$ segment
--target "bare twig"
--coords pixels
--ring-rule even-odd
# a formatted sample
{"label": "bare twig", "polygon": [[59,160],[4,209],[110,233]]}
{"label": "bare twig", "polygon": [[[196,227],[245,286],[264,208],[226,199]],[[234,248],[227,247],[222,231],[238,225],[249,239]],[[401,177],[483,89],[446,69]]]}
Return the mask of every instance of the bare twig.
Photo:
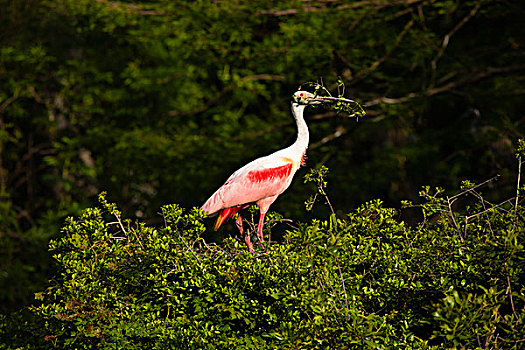
{"label": "bare twig", "polygon": [[513,313],[516,318],[516,320],[519,320],[519,318],[516,312],[514,304],[512,295],[512,291],[510,281],[508,270],[508,266],[506,262],[505,265],[505,267],[507,283],[507,288],[506,293],[509,297]]}
{"label": "bare twig", "polygon": [[328,111],[328,112],[316,114],[308,118],[311,120],[320,120],[328,118],[330,118],[338,116],[338,113],[333,111]]}
{"label": "bare twig", "polygon": [[397,104],[406,102],[414,98],[427,96],[431,96],[452,90],[458,87],[469,84],[474,83],[478,81],[495,75],[512,73],[513,72],[525,70],[525,64],[518,64],[502,67],[490,67],[482,71],[466,72],[463,78],[457,80],[440,86],[439,87],[429,88],[420,92],[411,92],[402,97],[394,98],[383,96],[372,100],[362,104],[365,107],[370,107],[381,103],[392,104]]}
{"label": "bare twig", "polygon": [[201,268],[202,268],[202,263],[198,256],[196,254],[193,250],[194,249],[191,249],[187,243],[179,233],[177,231],[177,234],[179,238],[185,246],[187,250],[191,252],[191,253],[194,257],[198,263]]}
{"label": "bare twig", "polygon": [[[327,204],[328,204],[333,215],[335,216],[335,211],[331,203],[327,194],[323,190],[323,194],[326,200]],[[337,221],[335,223],[337,226]]]}
{"label": "bare twig", "polygon": [[475,214],[469,216],[464,217],[469,220],[476,217],[486,213],[494,209],[496,209],[502,206],[507,203],[511,202],[514,198],[510,198],[498,204],[494,205],[493,205],[485,210],[482,211]]}
{"label": "bare twig", "polygon": [[[178,236],[180,240],[184,245],[188,251],[190,251],[198,263],[201,268],[202,268],[202,263],[198,256],[195,254],[194,250],[190,247],[177,230],[176,231]],[[165,223],[166,222],[165,213],[163,209],[162,210],[162,214],[164,218]]]}
{"label": "bare twig", "polygon": [[467,193],[471,192],[475,192],[475,189],[477,189],[490,183],[498,179],[499,179],[500,175],[497,175],[493,177],[476,185],[461,192],[449,198],[452,200],[453,198],[454,200],[459,197]]}
{"label": "bare twig", "polygon": [[346,128],[342,126],[338,126],[334,132],[326,136],[319,141],[310,145],[309,148],[310,150],[315,149],[321,146],[323,146],[322,145],[342,136],[348,132]]}
{"label": "bare twig", "polygon": [[284,123],[280,123],[276,125],[274,125],[265,129],[261,130],[260,129],[256,131],[248,133],[233,137],[233,140],[237,141],[239,140],[250,139],[273,133],[284,128],[293,124],[295,123],[293,122],[286,122]]}
{"label": "bare twig", "polygon": [[516,194],[514,206],[514,214],[513,231],[515,230],[517,219],[517,213],[519,201],[519,195],[521,176],[521,171],[522,161],[521,154],[518,158],[518,172],[516,188]]}
{"label": "bare twig", "polygon": [[423,94],[419,93],[411,92],[404,96],[396,98],[394,98],[383,96],[364,103],[363,104],[364,107],[369,107],[380,104],[381,103],[391,104],[395,104],[404,103],[414,98],[421,96]]}
{"label": "bare twig", "polygon": [[391,54],[397,47],[402,40],[405,35],[410,29],[413,25],[415,21],[414,18],[407,23],[403,29],[397,36],[394,42],[385,54],[384,56],[372,63],[369,67],[365,68],[356,74],[351,80],[353,82],[357,81],[361,79],[376,69],[389,58]]}
{"label": "bare twig", "polygon": [[344,278],[343,277],[339,263],[337,261],[337,265],[339,273],[341,280],[344,293],[346,310],[347,319],[349,320],[350,319],[349,312],[349,308],[347,296],[347,292],[345,286]]}
{"label": "bare twig", "polygon": [[[494,233],[489,215],[488,216],[488,211],[486,205],[484,204],[488,202],[481,196],[481,195],[476,192],[474,192],[475,194],[478,198],[479,199],[484,210],[484,213],[483,213],[479,215],[485,214],[490,232],[491,232],[491,236],[494,237]],[[491,209],[496,209],[493,204],[492,206]],[[467,229],[465,226],[465,230]]]}
{"label": "bare twig", "polygon": [[462,237],[461,231],[456,221],[454,213],[452,209],[453,200],[452,202],[448,196],[447,197],[448,211],[451,218],[460,238],[461,242],[464,242],[463,235]]}
{"label": "bare twig", "polygon": [[[3,164],[3,160],[4,156],[3,157],[4,149],[4,143],[0,141],[0,192],[1,196],[5,192],[7,180],[6,177],[6,171],[8,170],[4,170]],[[4,132],[5,130],[5,125],[3,121],[3,117],[0,116],[0,132]]]}
{"label": "bare twig", "polygon": [[[256,12],[255,15],[291,16],[297,14],[301,12],[317,12],[329,10],[331,11],[336,10],[338,11],[365,7],[369,6],[374,8],[375,11],[379,10],[383,8],[395,6],[400,5],[411,5],[417,3],[422,2],[422,0],[363,0],[361,1],[354,2],[347,4],[341,5],[334,8],[328,8],[325,6],[304,6],[300,8],[292,8],[283,10],[279,10],[275,9]],[[317,3],[321,3],[320,1]]]}
{"label": "bare twig", "polygon": [[0,103],[0,113],[2,113],[4,109],[19,98],[21,94],[25,93],[28,90],[24,90],[22,91],[17,91],[10,97]]}
{"label": "bare twig", "polygon": [[263,74],[258,74],[260,75],[255,75],[243,77],[241,80],[226,87],[209,100],[199,107],[189,111],[183,111],[173,110],[168,112],[168,116],[172,116],[187,115],[196,114],[202,112],[219,102],[220,99],[229,92],[249,81],[263,80],[284,81],[284,77],[279,75]]}
{"label": "bare twig", "polygon": [[[316,279],[319,285],[323,291],[324,292],[326,293],[327,292],[319,275],[319,273],[316,273],[315,269],[312,266],[312,273],[314,273],[316,277]],[[329,299],[327,300],[331,303],[335,310],[337,310],[339,313],[339,309],[333,300]],[[337,320],[336,318],[336,322],[338,322]],[[332,289],[333,291],[333,288]]]}
{"label": "bare twig", "polygon": [[126,237],[112,236],[110,238],[118,241],[119,240],[127,240],[127,239]]}
{"label": "bare twig", "polygon": [[[328,275],[327,275],[325,270],[323,267],[323,274],[331,289],[333,294],[336,298],[341,306],[343,306],[343,304],[337,293],[334,288],[329,279]],[[339,312],[339,309],[338,310]]]}
{"label": "bare twig", "polygon": [[490,67],[482,71],[472,72],[466,75],[466,77],[442,86],[434,88],[429,89],[424,92],[424,95],[430,96],[447,91],[454,89],[454,88],[481,80],[497,74],[505,74],[510,73],[516,71],[525,70],[525,64],[502,67]]}
{"label": "bare twig", "polygon": [[119,215],[114,211],[112,209],[111,213],[117,220],[116,222],[112,222],[108,224],[118,224],[120,227],[123,233],[127,235],[127,232],[122,222],[120,215]]}
{"label": "bare twig", "polygon": [[167,13],[163,11],[160,11],[148,9],[145,8],[145,5],[132,4],[128,4],[117,1],[95,0],[97,2],[106,5],[110,8],[124,8],[130,11],[136,11],[137,14],[147,16],[155,16],[166,15]]}
{"label": "bare twig", "polygon": [[161,208],[162,212],[157,214],[161,214],[163,218],[164,223],[164,227],[167,228],[168,226],[165,214],[163,209],[162,210]]}
{"label": "bare twig", "polygon": [[[239,140],[250,139],[254,138],[273,133],[286,127],[290,126],[295,125],[295,121],[286,121],[269,127],[264,129],[240,135],[234,137],[233,140]],[[331,118],[338,116],[338,113],[334,111],[327,111],[329,112],[315,114],[307,119],[312,120],[320,120],[324,119]],[[310,150],[313,147],[309,146]]]}
{"label": "bare twig", "polygon": [[441,57],[446,49],[450,41],[450,38],[462,27],[476,14],[480,7],[480,3],[477,3],[475,7],[448,33],[444,37],[440,49],[434,58],[431,62],[431,66],[434,72],[437,66],[437,62]]}

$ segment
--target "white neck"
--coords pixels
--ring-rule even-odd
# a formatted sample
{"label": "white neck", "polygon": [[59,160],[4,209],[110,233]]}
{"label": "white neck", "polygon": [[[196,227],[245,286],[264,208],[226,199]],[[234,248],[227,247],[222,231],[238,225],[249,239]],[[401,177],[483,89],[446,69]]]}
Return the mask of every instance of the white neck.
{"label": "white neck", "polygon": [[309,141],[309,133],[308,128],[303,116],[304,110],[307,105],[300,105],[296,103],[292,103],[292,112],[296,121],[298,130],[298,134],[297,139],[291,147],[295,148],[302,153],[307,149]]}

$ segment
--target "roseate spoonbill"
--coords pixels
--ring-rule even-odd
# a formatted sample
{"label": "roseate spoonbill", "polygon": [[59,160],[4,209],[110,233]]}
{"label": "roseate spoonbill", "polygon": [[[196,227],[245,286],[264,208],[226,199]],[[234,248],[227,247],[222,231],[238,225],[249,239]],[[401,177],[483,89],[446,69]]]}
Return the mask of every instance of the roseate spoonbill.
{"label": "roseate spoonbill", "polygon": [[[301,165],[305,165],[304,158],[309,142],[309,135],[308,128],[303,116],[306,106],[325,102],[342,101],[354,101],[349,100],[318,96],[306,91],[298,91],[293,94],[292,112],[297,124],[298,134],[296,141],[290,146],[269,155],[254,160],[233,173],[226,181],[204,204],[201,209],[210,215],[218,212],[218,217],[214,227],[215,231],[227,219],[254,203],[258,205],[260,211],[260,215],[257,232],[257,236],[262,246],[263,238],[263,227],[265,215],[271,205],[289,186],[295,173]],[[250,238],[244,229],[240,212],[236,220],[236,225],[243,236],[250,252],[254,251]]]}

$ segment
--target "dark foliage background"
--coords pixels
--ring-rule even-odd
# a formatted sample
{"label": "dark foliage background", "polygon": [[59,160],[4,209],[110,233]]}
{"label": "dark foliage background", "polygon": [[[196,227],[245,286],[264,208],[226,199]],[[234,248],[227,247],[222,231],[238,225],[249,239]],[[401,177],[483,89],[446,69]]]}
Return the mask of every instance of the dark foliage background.
{"label": "dark foliage background", "polygon": [[[308,111],[312,142],[308,153],[308,168],[330,167],[328,194],[340,215],[372,198],[380,198],[389,206],[397,206],[401,199],[416,200],[421,185],[437,185],[453,189],[464,179],[479,181],[497,174],[503,175],[488,199],[505,198],[515,190],[516,162],[511,150],[516,139],[524,136],[525,28],[522,23],[525,4],[518,0],[435,1],[431,0],[297,1],[214,1],[0,0],[0,217],[0,309],[4,314],[26,306],[54,273],[46,244],[57,235],[64,219],[95,203],[97,194],[105,189],[127,216],[160,225],[159,207],[168,203],[179,203],[185,207],[200,205],[239,165],[292,143],[296,135],[289,109],[290,96],[301,82],[321,80],[334,92],[338,76],[346,83],[345,96],[361,101],[369,116],[356,122],[322,109]],[[303,207],[313,188],[298,179],[272,208],[297,221],[308,219]],[[318,207],[315,217],[329,213],[325,207]]]}

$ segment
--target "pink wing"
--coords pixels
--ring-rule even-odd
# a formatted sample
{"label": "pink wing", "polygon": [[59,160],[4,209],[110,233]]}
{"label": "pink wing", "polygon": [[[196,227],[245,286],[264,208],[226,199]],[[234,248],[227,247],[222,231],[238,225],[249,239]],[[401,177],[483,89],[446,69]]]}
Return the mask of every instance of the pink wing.
{"label": "pink wing", "polygon": [[235,172],[206,202],[201,209],[210,214],[211,214],[226,208],[240,206],[258,201],[265,198],[281,194],[289,185],[294,174],[293,163],[285,161],[280,162],[281,165],[275,166],[275,161],[273,167],[264,167],[263,164],[267,162],[260,159],[248,164]]}

